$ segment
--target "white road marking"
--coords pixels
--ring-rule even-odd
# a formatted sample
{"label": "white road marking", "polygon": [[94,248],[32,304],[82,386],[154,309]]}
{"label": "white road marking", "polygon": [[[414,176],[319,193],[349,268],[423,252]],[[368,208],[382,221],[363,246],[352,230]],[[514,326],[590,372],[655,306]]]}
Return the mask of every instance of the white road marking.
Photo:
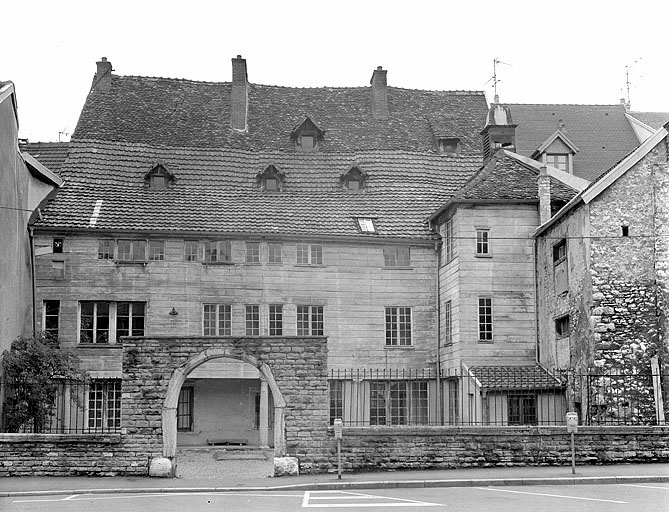
{"label": "white road marking", "polygon": [[629,487],[643,488],[656,489],[669,490],[669,487],[652,486],[648,485],[628,484],[620,484]]}
{"label": "white road marking", "polygon": [[[441,506],[438,504],[398,498],[372,495],[342,491],[305,491],[302,504],[302,508],[353,508],[386,507],[402,507],[425,506]],[[345,500],[386,500],[369,503],[338,503]],[[316,500],[333,500],[333,503],[311,503]]]}
{"label": "white road marking", "polygon": [[628,504],[628,502],[602,499],[561,495],[528,492],[486,487],[477,487],[477,489],[500,492],[539,496],[578,500],[593,501],[614,503],[623,504]]}
{"label": "white road marking", "polygon": [[62,498],[13,500],[13,503],[25,503],[58,502],[66,501],[103,500],[126,499],[153,498],[163,496],[215,496],[240,495],[254,497],[282,497],[299,498],[301,493],[291,494],[276,494],[262,493],[254,494],[246,492],[189,492],[173,493],[166,492],[162,493],[148,493],[102,495],[90,494],[74,495]]}

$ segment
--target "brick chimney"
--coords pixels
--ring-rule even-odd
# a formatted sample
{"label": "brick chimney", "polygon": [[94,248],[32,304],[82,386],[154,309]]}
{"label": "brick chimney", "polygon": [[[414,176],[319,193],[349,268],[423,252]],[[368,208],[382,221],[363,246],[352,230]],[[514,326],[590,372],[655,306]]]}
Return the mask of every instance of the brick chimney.
{"label": "brick chimney", "polygon": [[542,225],[551,218],[551,190],[550,177],[548,174],[546,166],[541,166],[538,178],[539,213],[540,217],[540,225]]}
{"label": "brick chimney", "polygon": [[232,59],[232,79],[231,102],[231,127],[236,130],[243,131],[247,130],[248,94],[248,80],[246,63],[246,59],[243,59],[241,55],[236,56],[238,57]]}
{"label": "brick chimney", "polygon": [[108,61],[106,57],[102,57],[100,61],[96,62],[97,66],[97,70],[93,81],[92,90],[103,93],[109,92],[111,85],[112,64]]}
{"label": "brick chimney", "polygon": [[370,83],[372,86],[372,110],[373,116],[377,119],[388,119],[389,115],[388,107],[387,86],[387,70],[383,70],[381,66],[378,66],[376,70],[374,70]]}

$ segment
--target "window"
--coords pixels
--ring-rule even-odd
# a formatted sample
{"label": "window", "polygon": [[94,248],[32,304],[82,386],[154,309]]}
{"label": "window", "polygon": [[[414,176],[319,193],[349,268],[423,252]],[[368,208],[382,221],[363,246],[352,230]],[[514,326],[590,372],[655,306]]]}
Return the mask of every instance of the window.
{"label": "window", "polygon": [[115,430],[120,428],[121,422],[121,380],[95,380],[90,383],[88,398],[88,426],[90,429],[103,430]]}
{"label": "window", "polygon": [[204,263],[229,263],[232,261],[231,252],[231,241],[206,241],[204,245]]}
{"label": "window", "polygon": [[297,306],[297,336],[322,336],[324,331],[324,327],[323,306]]}
{"label": "window", "polygon": [[120,261],[146,261],[146,240],[133,240],[119,239],[117,243],[117,259]]}
{"label": "window", "polygon": [[144,176],[144,180],[148,180],[149,188],[152,189],[163,190],[168,188],[174,182],[174,177],[166,167],[164,164],[158,163]]}
{"label": "window", "polygon": [[259,324],[259,305],[246,305],[245,310],[246,334],[248,336],[259,336],[260,329]]}
{"label": "window", "polygon": [[360,191],[366,186],[367,176],[358,166],[354,166],[349,169],[349,171],[343,175],[342,174],[341,180],[342,186],[346,189],[352,192],[356,192]]}
{"label": "window", "polygon": [[145,303],[141,302],[118,302],[116,305],[116,337],[127,336],[144,336],[145,314]]}
{"label": "window", "polygon": [[109,335],[110,321],[110,302],[80,302],[80,343],[109,343],[110,339]]}
{"label": "window", "polygon": [[282,305],[271,304],[269,307],[269,336],[282,336],[283,332],[282,331],[283,322]]}
{"label": "window", "polygon": [[569,315],[566,315],[555,320],[555,324],[556,334],[559,337],[564,337],[569,335]]}
{"label": "window", "polygon": [[452,302],[448,301],[444,303],[444,329],[445,345],[449,345],[453,343],[452,330]]}
{"label": "window", "polygon": [[61,253],[63,252],[64,240],[61,238],[54,238],[52,241],[52,249],[53,253]]}
{"label": "window", "polygon": [[492,342],[493,338],[492,311],[492,298],[488,297],[479,297],[478,302],[478,320],[479,342]]}
{"label": "window", "polygon": [[424,425],[428,423],[428,388],[427,381],[395,381],[385,382],[371,381],[370,386],[370,425]]}
{"label": "window", "polygon": [[297,244],[296,249],[296,261],[298,265],[322,265],[323,259],[323,249],[321,244]]}
{"label": "window", "polygon": [[61,280],[65,278],[65,261],[61,260],[52,260],[52,272],[53,278],[57,280]]}
{"label": "window", "polygon": [[569,154],[548,154],[547,152],[545,163],[550,166],[554,167],[560,170],[568,172],[569,170]]}
{"label": "window", "polygon": [[402,246],[403,247],[384,247],[383,251],[384,259],[384,263],[386,267],[406,267],[410,266],[410,248]]}
{"label": "window", "polygon": [[260,263],[260,242],[246,242],[246,263]]}
{"label": "window", "polygon": [[193,431],[193,415],[194,393],[194,388],[191,386],[183,386],[180,390],[177,407],[177,431],[184,432]]}
{"label": "window", "polygon": [[330,380],[329,383],[329,424],[333,425],[335,419],[343,419],[343,389],[344,381],[340,380]]}
{"label": "window", "polygon": [[148,256],[149,261],[164,261],[165,257],[164,241],[160,240],[150,240],[149,243],[149,258]]}
{"label": "window", "polygon": [[458,424],[459,420],[459,402],[458,398],[459,394],[459,379],[456,377],[447,379],[448,387],[448,420],[450,425]]}
{"label": "window", "polygon": [[257,175],[257,181],[261,190],[271,192],[281,191],[283,187],[284,174],[274,165],[269,165],[265,170]]}
{"label": "window", "polygon": [[460,153],[460,138],[439,138],[437,142],[438,148],[440,154],[455,155]]}
{"label": "window", "polygon": [[276,178],[272,177],[266,177],[264,181],[264,190],[269,191],[276,191],[279,189],[278,185],[278,181]]}
{"label": "window", "polygon": [[155,175],[157,176],[151,176],[150,179],[150,188],[155,189],[166,189],[167,185],[165,176],[159,176]]}
{"label": "window", "polygon": [[278,264],[282,263],[282,243],[268,243],[268,263],[273,264]]}
{"label": "window", "polygon": [[624,237],[628,237],[629,235],[629,226],[625,225],[622,225],[621,228],[622,236]]}
{"label": "window", "polygon": [[509,425],[537,425],[537,410],[536,395],[508,395],[508,421]]}
{"label": "window", "polygon": [[60,302],[59,300],[45,300],[43,303],[43,319],[42,324],[44,333],[49,336],[55,339],[58,339],[59,331],[59,324]]}
{"label": "window", "polygon": [[312,151],[317,148],[316,137],[310,134],[306,135],[307,134],[298,136],[298,144],[300,149],[304,151]]}
{"label": "window", "polygon": [[102,344],[113,343],[121,336],[144,336],[145,330],[146,302],[117,302],[95,301],[80,301],[79,306],[79,343],[97,343]]}
{"label": "window", "polygon": [[184,240],[184,261],[189,262],[195,262],[199,261],[199,242],[196,240]]}
{"label": "window", "polygon": [[203,336],[231,336],[231,306],[228,304],[203,304]]}
{"label": "window", "polygon": [[445,262],[447,263],[453,260],[455,256],[455,249],[454,226],[453,219],[451,216],[444,224],[444,242]]}
{"label": "window", "polygon": [[482,229],[476,228],[476,256],[491,256],[490,249],[489,229]]}
{"label": "window", "polygon": [[98,241],[98,259],[108,260],[112,260],[114,257],[114,241],[112,240],[103,239]]}
{"label": "window", "polygon": [[412,343],[412,334],[411,307],[385,307],[386,333],[386,346],[410,346]]}
{"label": "window", "polygon": [[565,238],[556,243],[553,247],[554,280],[555,293],[558,295],[568,292],[569,287],[567,253],[567,243]]}
{"label": "window", "polygon": [[376,233],[376,228],[374,220],[371,218],[362,218],[357,218],[358,226],[361,232],[366,233]]}

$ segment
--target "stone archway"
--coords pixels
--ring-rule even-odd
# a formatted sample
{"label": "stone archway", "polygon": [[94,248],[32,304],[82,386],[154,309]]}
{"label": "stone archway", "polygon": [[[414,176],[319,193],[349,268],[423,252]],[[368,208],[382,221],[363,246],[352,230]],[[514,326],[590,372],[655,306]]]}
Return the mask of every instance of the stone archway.
{"label": "stone archway", "polygon": [[[250,355],[223,348],[210,348],[199,353],[177,368],[173,373],[169,382],[162,410],[162,423],[163,457],[172,461],[176,455],[177,439],[177,406],[180,389],[190,373],[199,366],[213,359],[228,358],[248,363],[258,369],[270,388],[274,401],[274,457],[282,457],[286,454],[285,425],[285,408],[286,404],[282,394],[275,380],[270,367],[265,363]],[[172,473],[176,467],[172,463]]]}

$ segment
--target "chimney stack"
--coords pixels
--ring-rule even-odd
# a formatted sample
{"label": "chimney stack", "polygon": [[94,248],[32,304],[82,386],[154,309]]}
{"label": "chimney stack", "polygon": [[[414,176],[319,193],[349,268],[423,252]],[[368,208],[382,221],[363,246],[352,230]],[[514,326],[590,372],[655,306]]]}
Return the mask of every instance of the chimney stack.
{"label": "chimney stack", "polygon": [[238,57],[232,59],[232,79],[231,102],[231,127],[236,130],[243,131],[247,130],[248,94],[248,80],[246,63],[246,59],[243,59],[241,55],[236,56]]}
{"label": "chimney stack", "polygon": [[97,70],[94,79],[92,89],[93,90],[103,93],[109,92],[111,85],[111,80],[112,66],[111,62],[108,62],[106,57],[102,57],[100,61],[96,62],[97,66]]}
{"label": "chimney stack", "polygon": [[493,103],[490,107],[487,117],[485,126],[481,132],[483,139],[483,144],[484,164],[491,159],[496,152],[500,149],[504,149],[515,152],[516,151],[515,138],[515,129],[517,125],[513,123],[510,108],[498,103]]}
{"label": "chimney stack", "polygon": [[551,190],[550,177],[548,174],[546,166],[541,166],[538,181],[539,212],[540,220],[540,225],[542,225],[551,219]]}
{"label": "chimney stack", "polygon": [[378,66],[376,70],[374,70],[370,83],[372,86],[372,112],[375,119],[388,119],[389,115],[388,107],[387,84],[387,70],[383,70],[381,66]]}

